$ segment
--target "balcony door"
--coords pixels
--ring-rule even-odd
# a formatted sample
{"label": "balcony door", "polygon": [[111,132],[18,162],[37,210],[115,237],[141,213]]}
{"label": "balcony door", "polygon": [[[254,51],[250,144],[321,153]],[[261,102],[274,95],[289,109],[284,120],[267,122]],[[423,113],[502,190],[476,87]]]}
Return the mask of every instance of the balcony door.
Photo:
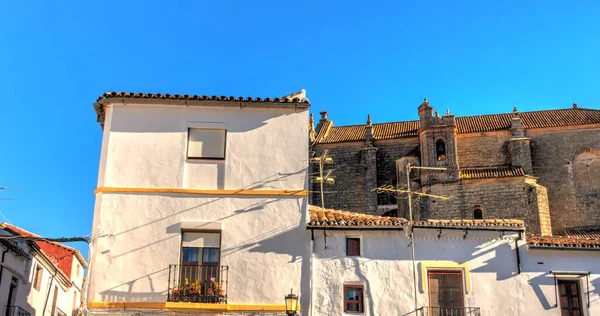
{"label": "balcony door", "polygon": [[438,316],[455,315],[459,316],[464,315],[464,297],[463,278],[462,271],[428,271],[429,309],[429,315]]}
{"label": "balcony door", "polygon": [[187,232],[183,232],[182,243],[182,259],[180,271],[181,271],[180,282],[184,285],[187,279],[188,285],[198,281],[203,287],[210,287],[210,279],[214,278],[218,283],[220,279],[220,242],[221,236],[220,232],[201,232],[195,231]]}

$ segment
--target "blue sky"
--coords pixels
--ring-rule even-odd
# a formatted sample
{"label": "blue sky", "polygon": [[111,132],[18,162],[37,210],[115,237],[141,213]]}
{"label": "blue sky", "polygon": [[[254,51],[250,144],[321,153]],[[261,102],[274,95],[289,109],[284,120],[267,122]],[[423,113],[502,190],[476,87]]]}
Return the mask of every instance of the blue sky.
{"label": "blue sky", "polygon": [[[600,108],[600,21],[600,2],[594,1],[500,1],[264,1],[75,1],[71,2],[25,1],[0,1],[0,186],[24,188],[24,191],[0,192],[0,197],[17,199],[13,201],[0,200],[0,211],[14,224],[48,237],[87,235],[91,229],[101,137],[101,130],[95,119],[92,103],[104,91],[123,91],[246,96],[281,96],[303,88],[307,90],[314,114],[326,108],[336,125],[363,123],[370,112],[374,122],[416,119],[416,108],[425,96],[442,113],[447,107],[456,115],[508,112],[516,105],[520,111],[570,107],[574,100],[581,107]],[[74,244],[87,255],[85,244]]]}

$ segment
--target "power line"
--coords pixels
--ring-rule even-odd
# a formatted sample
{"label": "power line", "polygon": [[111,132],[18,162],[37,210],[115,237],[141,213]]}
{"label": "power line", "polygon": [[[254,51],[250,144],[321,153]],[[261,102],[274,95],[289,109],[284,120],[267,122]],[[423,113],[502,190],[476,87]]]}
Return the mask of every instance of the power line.
{"label": "power line", "polygon": [[51,238],[47,238],[39,236],[23,236],[20,235],[16,236],[0,236],[0,239],[13,239],[28,240],[37,241],[58,242],[62,243],[71,242],[85,242],[89,244],[91,240],[92,239],[88,236],[84,237],[67,237]]}

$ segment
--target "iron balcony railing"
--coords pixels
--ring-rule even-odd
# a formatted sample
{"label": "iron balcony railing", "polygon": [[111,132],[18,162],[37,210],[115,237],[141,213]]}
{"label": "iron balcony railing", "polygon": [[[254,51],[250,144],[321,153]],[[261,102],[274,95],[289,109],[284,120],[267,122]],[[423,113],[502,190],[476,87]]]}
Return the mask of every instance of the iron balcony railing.
{"label": "iron balcony railing", "polygon": [[7,306],[7,316],[31,316],[31,313],[18,306]]}
{"label": "iron balcony railing", "polygon": [[453,307],[426,306],[425,306],[418,309],[419,313],[416,315],[423,316],[481,316],[480,307],[463,307],[459,308]]}
{"label": "iron balcony railing", "polygon": [[206,265],[192,265],[185,264],[181,265],[169,265],[168,292],[167,301],[172,302],[223,303],[227,303],[228,273],[228,266]]}

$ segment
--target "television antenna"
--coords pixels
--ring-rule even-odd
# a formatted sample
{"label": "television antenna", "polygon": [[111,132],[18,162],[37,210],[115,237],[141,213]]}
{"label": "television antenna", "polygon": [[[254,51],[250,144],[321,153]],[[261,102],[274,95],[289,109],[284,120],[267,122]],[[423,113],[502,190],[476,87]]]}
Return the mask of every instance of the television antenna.
{"label": "television antenna", "polygon": [[413,194],[420,197],[430,197],[447,200],[451,197],[429,194],[422,192],[412,191],[410,184],[410,173],[413,169],[437,171],[446,171],[448,168],[438,167],[424,167],[412,165],[409,162],[406,166],[406,190],[395,188],[391,185],[382,186],[372,190],[377,192],[378,194],[383,193],[390,193],[395,195],[402,194],[406,194],[408,198],[409,218],[410,235],[412,256],[413,270],[414,305],[416,311],[418,308],[417,284],[416,267],[415,251],[414,228],[412,205],[412,196]]}
{"label": "television antenna", "polygon": [[[324,174],[324,165],[333,163],[333,158],[329,155],[329,151],[327,149],[322,152],[320,156],[314,157],[310,159],[310,163],[314,164],[318,164],[319,167],[318,176],[310,180],[313,183],[319,183],[320,187],[321,206],[323,210],[325,210],[324,193],[324,184],[335,184],[335,180],[332,176],[333,170],[329,170]],[[326,232],[327,224],[326,222],[323,228],[324,238],[324,248],[327,249],[327,236]]]}

